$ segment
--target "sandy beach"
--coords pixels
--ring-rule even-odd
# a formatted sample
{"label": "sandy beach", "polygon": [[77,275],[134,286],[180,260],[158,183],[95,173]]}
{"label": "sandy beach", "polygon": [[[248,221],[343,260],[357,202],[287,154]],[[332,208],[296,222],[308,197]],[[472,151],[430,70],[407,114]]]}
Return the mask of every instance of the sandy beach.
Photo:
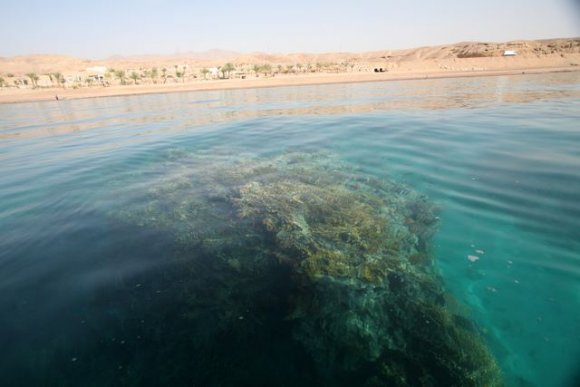
{"label": "sandy beach", "polygon": [[205,91],[235,89],[315,85],[345,83],[393,81],[447,78],[493,76],[533,74],[556,72],[580,72],[580,68],[560,67],[549,67],[545,68],[514,69],[506,70],[463,71],[447,72],[419,72],[403,74],[383,73],[308,74],[293,76],[282,76],[270,78],[210,80],[183,84],[111,86],[76,89],[16,89],[0,90],[0,103],[19,103],[23,102],[56,101],[57,95],[59,101],[69,99],[89,98],[179,92]]}
{"label": "sandy beach", "polygon": [[561,67],[553,67],[555,68],[504,70],[470,71],[393,74],[386,73],[378,74],[371,73],[353,74],[338,74],[287,76],[283,76],[271,78],[260,78],[244,80],[235,79],[212,80],[183,84],[157,85],[139,85],[98,87],[78,89],[45,89],[41,90],[25,89],[19,89],[1,90],[0,95],[0,103],[11,103],[49,101],[56,101],[56,96],[60,100],[86,98],[104,97],[176,92],[203,91],[250,88],[296,86],[347,83],[410,80],[467,77],[494,76],[576,71],[580,73],[580,69]]}

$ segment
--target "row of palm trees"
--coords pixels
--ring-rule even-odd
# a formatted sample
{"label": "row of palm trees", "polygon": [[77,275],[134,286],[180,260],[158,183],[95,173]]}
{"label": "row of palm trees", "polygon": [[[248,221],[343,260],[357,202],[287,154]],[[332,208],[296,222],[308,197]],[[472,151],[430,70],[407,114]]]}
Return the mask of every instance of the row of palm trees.
{"label": "row of palm trees", "polygon": [[[127,84],[127,78],[133,79],[133,84],[137,84],[137,80],[150,78],[153,83],[156,83],[159,76],[159,69],[155,67],[149,70],[144,70],[141,75],[133,70],[128,76],[125,70],[117,70],[111,69],[107,75],[112,74],[117,78],[122,85]],[[222,78],[229,78],[231,74],[236,68],[232,63],[227,63],[218,68],[222,75]],[[185,82],[187,68],[186,66],[180,67],[178,65],[174,65],[174,71],[175,77],[182,82]],[[173,76],[168,74],[168,69],[164,66],[161,70],[161,78],[164,85],[169,78]],[[202,68],[200,72],[203,78],[206,79],[208,74],[212,71],[206,68]]]}
{"label": "row of palm trees", "polygon": [[[320,63],[303,65],[299,63],[295,65],[277,65],[275,70],[271,64],[254,65],[251,70],[257,77],[260,73],[266,76],[276,73],[285,73],[318,72],[324,69],[334,69],[338,71],[340,64],[336,63]],[[133,80],[133,84],[137,84],[137,80],[150,78],[153,83],[157,83],[157,79],[159,75],[158,69],[154,67],[150,70],[145,70],[142,75],[133,71],[128,76],[124,70],[110,70],[123,85],[127,84],[127,77]],[[229,62],[221,66],[217,67],[219,78],[224,79],[231,77],[232,72],[236,70],[236,66]],[[174,64],[174,73],[177,80],[185,81],[187,66],[180,67]],[[168,78],[173,76],[168,75],[168,69],[164,66],[161,70],[161,76],[164,85]],[[199,72],[201,75],[202,79],[207,79],[208,74],[212,72],[207,68],[202,68]],[[355,66],[351,64],[351,70]]]}
{"label": "row of palm trees", "polygon": [[[159,72],[158,68],[154,67],[151,69],[145,70],[141,73],[137,73],[136,71],[131,71],[128,75],[125,70],[120,70],[110,69],[104,76],[108,78],[114,77],[118,79],[121,85],[126,85],[128,78],[133,80],[133,84],[137,84],[138,80],[150,78],[153,83],[157,83],[157,80],[159,76]],[[184,65],[180,70],[179,66],[175,65],[175,77],[182,80],[184,82],[186,68]],[[168,69],[164,67],[161,70],[161,76],[164,85],[167,81],[167,79],[171,76],[167,74]]]}
{"label": "row of palm trees", "polygon": [[[61,73],[57,72],[55,73],[51,73],[47,74],[51,82],[54,84],[56,83],[57,86],[64,86],[65,80],[64,76]],[[24,75],[29,79],[30,79],[30,83],[34,88],[38,88],[38,83],[39,77],[35,72],[31,72]],[[0,77],[0,87],[6,87],[10,86],[10,83],[6,81],[3,77]],[[23,84],[27,85],[28,83],[27,79],[22,80],[18,79],[12,82],[15,85]],[[7,77],[9,78],[13,78],[15,74],[8,74]]]}
{"label": "row of palm trees", "polygon": [[[164,67],[160,69],[156,67],[149,69],[137,71],[130,71],[119,69],[111,69],[104,75],[106,79],[100,78],[89,77],[85,79],[86,85],[91,86],[93,82],[98,81],[104,85],[110,84],[111,79],[117,79],[121,85],[136,84],[141,80],[146,79],[150,79],[152,83],[157,83],[160,77],[163,84],[167,83],[167,80],[171,78],[177,81],[185,82],[187,70],[186,66],[174,65],[174,71],[170,75],[168,68]],[[246,71],[251,71],[257,76],[262,73],[265,76],[282,73],[286,74],[308,72],[335,71],[348,70],[348,64],[328,63],[303,64],[299,63],[295,65],[278,65],[274,68],[271,64],[254,65],[250,70],[245,66]],[[233,72],[237,69],[235,65],[229,62],[217,68],[218,72],[218,77],[222,79],[230,78]],[[64,87],[67,81],[60,72],[46,74],[53,85]],[[37,88],[39,77],[35,72],[25,74],[33,88]],[[199,72],[202,79],[207,79],[208,74],[214,73],[207,68],[202,68]],[[9,85],[4,78],[0,77],[0,88]],[[28,85],[27,79],[16,81]],[[355,64],[351,64],[349,69],[353,70]],[[197,75],[192,73],[193,77],[197,79]]]}

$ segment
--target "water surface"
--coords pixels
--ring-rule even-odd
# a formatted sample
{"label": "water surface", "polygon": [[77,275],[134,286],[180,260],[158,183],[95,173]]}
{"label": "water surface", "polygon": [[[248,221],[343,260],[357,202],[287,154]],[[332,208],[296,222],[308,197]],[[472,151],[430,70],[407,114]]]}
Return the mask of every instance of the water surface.
{"label": "water surface", "polygon": [[[478,326],[510,385],[561,386],[577,384],[580,351],[580,73],[354,84],[166,94],[6,105],[0,106],[0,346],[0,379],[3,385],[147,385],[138,375],[148,374],[152,383],[194,383],[166,364],[187,364],[192,359],[206,367],[207,382],[230,365],[220,363],[219,348],[237,348],[235,356],[258,364],[269,361],[292,386],[294,369],[309,370],[311,365],[295,360],[304,354],[292,346],[274,349],[275,354],[254,353],[251,348],[216,342],[216,354],[193,354],[179,347],[184,337],[201,337],[212,329],[189,331],[187,326],[171,326],[184,311],[173,280],[176,257],[182,254],[172,237],[154,228],[137,228],[115,216],[139,203],[169,176],[175,176],[188,158],[205,159],[208,166],[243,159],[276,157],[289,152],[329,152],[369,176],[399,182],[427,196],[439,209],[439,226],[433,240],[433,257],[447,289]],[[176,342],[168,354],[160,352],[168,342]],[[261,380],[276,380],[266,369]],[[186,167],[203,169],[199,162]]]}

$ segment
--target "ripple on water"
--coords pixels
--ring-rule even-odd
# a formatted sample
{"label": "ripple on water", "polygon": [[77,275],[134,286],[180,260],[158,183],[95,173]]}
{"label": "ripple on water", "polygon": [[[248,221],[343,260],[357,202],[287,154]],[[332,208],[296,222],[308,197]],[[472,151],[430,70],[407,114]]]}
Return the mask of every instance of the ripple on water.
{"label": "ripple on water", "polygon": [[[97,353],[121,363],[103,361],[102,380],[113,383],[132,369],[155,363],[157,340],[171,340],[161,325],[150,323],[161,314],[169,319],[180,310],[160,275],[174,270],[176,249],[163,233],[134,227],[123,228],[111,221],[109,213],[143,199],[171,173],[186,180],[193,175],[174,161],[188,154],[206,155],[208,163],[226,163],[253,157],[273,157],[289,150],[333,152],[370,175],[402,182],[427,195],[440,209],[440,223],[433,249],[445,284],[464,313],[477,321],[511,385],[560,386],[572,379],[580,353],[580,254],[580,130],[580,79],[578,73],[531,76],[478,78],[166,94],[26,104],[0,105],[0,344],[0,369],[9,370],[6,386],[21,382],[22,375],[32,375],[30,379],[81,382],[84,376],[75,372],[88,362],[86,354]],[[285,350],[301,360],[305,354],[291,344],[265,359],[256,354],[255,361],[280,360]],[[135,328],[128,337],[118,337],[118,321]],[[68,364],[65,368],[50,367],[51,353]],[[250,324],[254,315],[244,311],[235,322]],[[201,362],[221,357],[217,352],[195,358]],[[192,266],[187,272],[194,277],[204,266]],[[202,308],[208,316],[215,312],[211,305]],[[178,281],[171,288],[180,289]]]}

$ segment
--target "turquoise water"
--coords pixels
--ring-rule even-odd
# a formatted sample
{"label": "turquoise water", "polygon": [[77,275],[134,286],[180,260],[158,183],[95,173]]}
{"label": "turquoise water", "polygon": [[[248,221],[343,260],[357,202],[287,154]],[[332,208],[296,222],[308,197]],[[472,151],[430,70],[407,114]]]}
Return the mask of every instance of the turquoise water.
{"label": "turquoise water", "polygon": [[[311,357],[317,357],[286,331],[258,318],[253,326],[268,326],[245,341],[230,342],[240,335],[216,331],[215,320],[199,318],[191,326],[183,316],[212,309],[211,287],[225,286],[219,275],[208,269],[213,263],[201,259],[184,271],[181,263],[188,250],[154,220],[148,223],[135,218],[135,209],[151,200],[151,191],[159,192],[180,179],[188,179],[197,190],[212,191],[202,173],[247,160],[273,160],[290,152],[323,152],[371,177],[396,182],[419,192],[438,208],[439,221],[430,252],[436,261],[435,269],[464,315],[473,320],[501,368],[507,386],[571,386],[580,383],[580,72],[561,74],[335,85],[170,94],[0,105],[0,385],[242,385],[253,379],[255,385],[321,384],[326,380]],[[210,304],[190,304],[191,292],[183,290],[189,280],[197,283],[196,295]],[[284,315],[284,305],[269,304],[268,316]],[[210,336],[202,351],[193,351],[191,342]],[[240,313],[240,324],[251,323],[250,311]],[[273,285],[272,294],[283,291]]]}

